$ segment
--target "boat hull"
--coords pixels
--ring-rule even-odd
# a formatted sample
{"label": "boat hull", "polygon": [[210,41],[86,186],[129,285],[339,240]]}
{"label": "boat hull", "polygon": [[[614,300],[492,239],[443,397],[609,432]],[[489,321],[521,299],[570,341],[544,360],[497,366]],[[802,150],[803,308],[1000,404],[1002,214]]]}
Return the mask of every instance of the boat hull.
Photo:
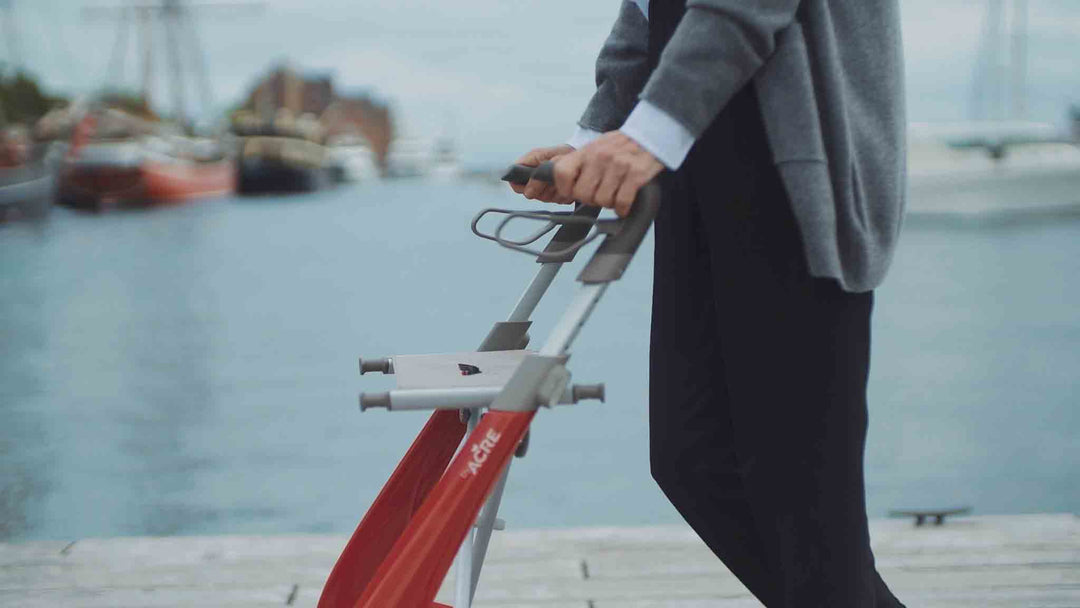
{"label": "boat hull", "polygon": [[225,196],[234,192],[236,187],[235,171],[234,164],[230,161],[222,161],[181,165],[148,162],[142,166],[143,187],[146,199],[165,203],[182,201],[197,198],[208,198]]}
{"label": "boat hull", "polygon": [[62,169],[58,197],[60,203],[76,208],[91,210],[102,210],[115,207],[142,207],[182,202],[186,200],[222,197],[235,191],[235,170],[231,159],[216,162],[196,163],[174,163],[146,162],[135,166],[69,166]]}
{"label": "boat hull", "polygon": [[55,182],[54,178],[44,161],[30,165],[11,168],[0,168],[0,222],[15,219],[32,219],[46,216],[51,208],[54,192]]}
{"label": "boat hull", "polygon": [[313,192],[327,187],[332,181],[329,171],[321,167],[313,167],[291,164],[272,158],[257,158],[247,157],[238,163],[237,190],[244,194]]}

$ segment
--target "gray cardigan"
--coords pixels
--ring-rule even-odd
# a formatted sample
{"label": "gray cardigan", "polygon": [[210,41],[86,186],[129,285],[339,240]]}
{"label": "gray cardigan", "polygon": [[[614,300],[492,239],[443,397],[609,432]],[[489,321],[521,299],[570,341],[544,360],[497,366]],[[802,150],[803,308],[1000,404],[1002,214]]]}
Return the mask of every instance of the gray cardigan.
{"label": "gray cardigan", "polygon": [[597,90],[578,124],[585,128],[606,132],[619,128],[640,97],[667,113],[698,137],[742,85],[752,80],[757,92],[768,138],[802,235],[809,267],[813,276],[835,278],[848,292],[868,291],[881,284],[892,257],[900,231],[906,192],[905,116],[898,0],[688,0],[687,11],[662,54],[657,68],[650,75],[647,62],[648,22],[630,0],[624,0],[619,17],[597,60]]}

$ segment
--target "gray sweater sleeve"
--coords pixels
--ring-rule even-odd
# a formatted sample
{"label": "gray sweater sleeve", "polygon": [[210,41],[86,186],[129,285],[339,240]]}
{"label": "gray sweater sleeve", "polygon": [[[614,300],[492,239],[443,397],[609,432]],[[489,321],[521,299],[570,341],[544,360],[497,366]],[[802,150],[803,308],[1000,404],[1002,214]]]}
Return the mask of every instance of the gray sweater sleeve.
{"label": "gray sweater sleeve", "polygon": [[777,34],[794,21],[799,0],[689,0],[687,10],[661,55],[659,65],[645,84],[641,97],[673,117],[696,137],[700,137],[718,113],[744,84],[749,81],[775,50]]}
{"label": "gray sweater sleeve", "polygon": [[648,60],[648,21],[641,11],[631,0],[623,0],[619,14],[611,32],[602,47],[596,62],[596,90],[579,122],[582,127],[602,132],[618,129],[634,107],[649,75]]}

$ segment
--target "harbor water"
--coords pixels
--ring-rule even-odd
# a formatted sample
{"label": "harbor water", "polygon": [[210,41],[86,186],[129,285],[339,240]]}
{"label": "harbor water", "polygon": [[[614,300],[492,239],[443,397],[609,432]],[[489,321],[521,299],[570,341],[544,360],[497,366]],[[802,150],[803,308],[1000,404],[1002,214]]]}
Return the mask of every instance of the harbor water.
{"label": "harbor water", "polygon": [[[93,215],[57,209],[46,223],[0,225],[0,540],[63,539],[122,535],[257,534],[351,531],[427,416],[424,412],[358,412],[357,392],[389,388],[390,378],[358,375],[356,357],[473,349],[494,322],[505,317],[535,270],[534,261],[471,236],[468,221],[482,206],[530,207],[497,184],[416,180],[356,185],[306,196],[225,199],[160,209]],[[1080,511],[1080,219],[938,223],[911,218],[890,276],[876,297],[867,473],[869,513],[879,517],[892,508],[970,505],[979,514]],[[680,520],[649,478],[646,388],[652,248],[648,242],[624,279],[610,290],[577,341],[570,367],[578,383],[606,382],[608,401],[539,412],[527,457],[514,462],[502,514],[511,527],[660,524]],[[565,271],[535,314],[534,339],[538,344],[572,295],[574,271]]]}

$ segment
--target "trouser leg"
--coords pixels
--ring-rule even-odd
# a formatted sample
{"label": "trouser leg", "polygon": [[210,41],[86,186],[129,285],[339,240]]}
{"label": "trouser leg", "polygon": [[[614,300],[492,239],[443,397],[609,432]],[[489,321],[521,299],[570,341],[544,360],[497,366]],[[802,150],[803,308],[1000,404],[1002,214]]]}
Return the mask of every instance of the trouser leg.
{"label": "trouser leg", "polygon": [[855,294],[844,292],[835,281],[809,277],[790,205],[776,173],[762,169],[730,189],[699,165],[691,170],[701,221],[709,247],[716,320],[736,458],[776,597],[769,606],[873,607],[899,605],[876,572],[867,529],[863,467],[867,422],[866,387],[869,369],[872,293]]}
{"label": "trouser leg", "polygon": [[768,602],[767,594],[773,589],[734,452],[734,444],[726,392],[722,382],[723,370],[712,288],[709,254],[687,186],[681,175],[664,175],[664,204],[655,223],[655,258],[650,360],[650,436],[652,476],[678,511],[721,560],[761,601]]}
{"label": "trouser leg", "polygon": [[869,366],[870,326],[873,294],[847,294],[834,282],[808,276],[800,236],[765,140],[751,88],[737,95],[697,145],[678,174],[668,177],[663,209],[657,221],[651,368],[650,418],[653,472],[665,493],[704,541],[767,606],[900,607],[875,570],[866,521],[863,460],[867,423],[866,384]]}

